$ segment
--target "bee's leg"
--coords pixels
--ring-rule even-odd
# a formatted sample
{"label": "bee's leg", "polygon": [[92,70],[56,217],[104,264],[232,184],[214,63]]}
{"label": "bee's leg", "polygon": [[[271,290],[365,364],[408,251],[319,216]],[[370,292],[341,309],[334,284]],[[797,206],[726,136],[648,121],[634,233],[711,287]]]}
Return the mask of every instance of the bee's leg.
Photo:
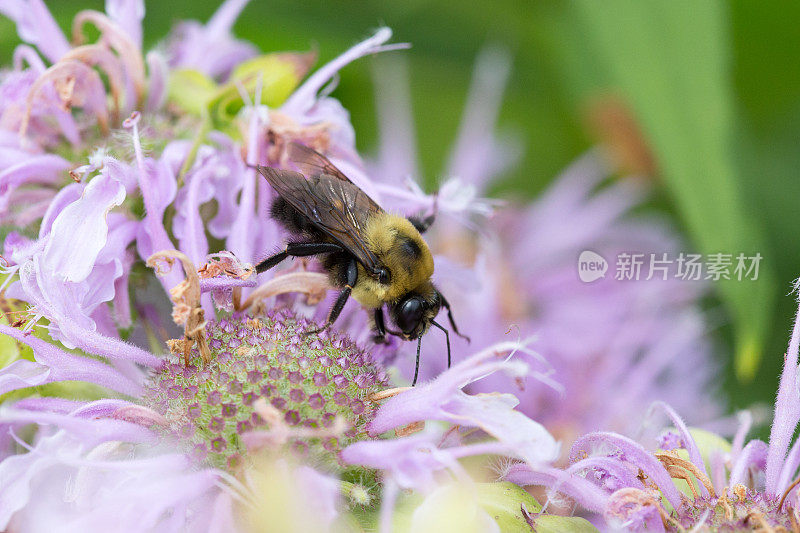
{"label": "bee's leg", "polygon": [[422,216],[409,216],[407,218],[419,233],[424,233],[435,221],[438,211],[438,191],[434,197],[433,212],[429,215],[423,218]]}
{"label": "bee's leg", "polygon": [[281,262],[289,256],[285,250],[271,256],[257,264],[255,268],[257,273],[261,273],[268,270],[272,268]]}
{"label": "bee's leg", "polygon": [[373,336],[373,341],[377,344],[384,344],[387,342],[385,337],[386,335],[386,330],[383,311],[383,307],[382,306],[375,309],[374,312],[375,334]]}
{"label": "bee's leg", "polygon": [[406,217],[409,221],[419,233],[423,233],[434,223],[436,216],[435,212],[430,215],[426,217],[416,216],[412,216]]}
{"label": "bee's leg", "polygon": [[355,259],[351,259],[347,266],[346,277],[347,281],[345,287],[340,293],[331,309],[324,325],[320,328],[309,332],[310,333],[318,333],[326,329],[332,325],[338,317],[350,295],[357,281],[358,273],[357,263]]}
{"label": "bee's leg", "polygon": [[452,328],[457,335],[467,340],[467,342],[471,342],[469,337],[460,333],[454,319],[451,308],[449,303],[441,292],[439,292],[439,296],[441,300],[442,304],[447,310],[448,318]]}
{"label": "bee's leg", "polygon": [[262,261],[255,267],[257,273],[261,273],[275,266],[288,257],[291,256],[299,257],[316,255],[326,253],[343,251],[344,249],[341,245],[334,243],[326,243],[288,243],[286,249]]}
{"label": "bee's leg", "polygon": [[431,320],[432,325],[443,331],[446,337],[447,357],[447,368],[449,369],[451,366],[451,348],[450,343],[449,334],[448,330],[436,322],[437,321]]}

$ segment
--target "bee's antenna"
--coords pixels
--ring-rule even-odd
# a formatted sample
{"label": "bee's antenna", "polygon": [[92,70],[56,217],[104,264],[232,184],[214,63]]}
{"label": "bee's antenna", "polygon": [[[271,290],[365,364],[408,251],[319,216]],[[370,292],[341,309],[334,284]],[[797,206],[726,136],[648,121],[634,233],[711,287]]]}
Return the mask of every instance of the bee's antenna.
{"label": "bee's antenna", "polygon": [[432,325],[438,328],[444,332],[446,337],[447,353],[447,368],[449,369],[451,366],[451,352],[450,345],[449,334],[448,330],[433,320],[431,320]]}
{"label": "bee's antenna", "polygon": [[416,384],[418,376],[420,357],[421,346],[421,342],[422,336],[420,336],[418,340],[418,343],[416,357],[415,371],[414,376],[412,383],[412,388]]}

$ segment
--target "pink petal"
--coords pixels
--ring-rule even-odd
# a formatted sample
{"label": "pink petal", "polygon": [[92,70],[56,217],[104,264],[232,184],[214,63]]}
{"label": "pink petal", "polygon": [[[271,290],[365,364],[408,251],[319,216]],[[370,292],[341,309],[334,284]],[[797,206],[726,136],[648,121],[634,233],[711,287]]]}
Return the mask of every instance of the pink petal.
{"label": "pink petal", "polygon": [[40,239],[50,233],[53,223],[58,215],[62,212],[67,205],[77,201],[80,197],[86,185],[82,183],[72,183],[60,189],[56,194],[45,214],[41,223],[39,231]]}
{"label": "pink petal", "polygon": [[4,394],[11,391],[19,389],[41,385],[48,382],[53,381],[48,379],[50,375],[50,368],[44,365],[26,360],[17,360],[0,370],[0,394]]}
{"label": "pink petal", "polygon": [[71,48],[64,35],[42,0],[9,0],[0,5],[0,11],[16,23],[19,36],[23,40],[36,46],[51,62],[55,62]]}
{"label": "pink petal", "polygon": [[375,32],[373,36],[359,43],[341,55],[319,69],[302,84],[283,105],[281,109],[291,115],[302,115],[308,111],[317,100],[317,93],[339,70],[354,60],[380,51],[380,46],[391,38],[393,32],[388,28],[384,27]]}
{"label": "pink petal", "polygon": [[87,278],[94,267],[98,255],[107,242],[108,234],[107,215],[112,208],[121,204],[125,197],[125,190],[121,183],[107,176],[100,175],[91,180],[84,190],[80,199],[66,206],[53,223],[52,230],[44,251],[42,266],[50,270],[63,281],[79,282]]}
{"label": "pink petal", "polygon": [[385,440],[363,441],[351,444],[340,453],[341,458],[346,462],[390,471],[393,479],[403,488],[429,489],[435,485],[434,472],[449,466],[440,459],[441,454],[433,453],[436,447],[427,435],[415,435],[415,436]]}
{"label": "pink petal", "polygon": [[29,412],[15,409],[13,407],[3,409],[3,423],[23,422],[44,425],[53,425],[70,433],[87,446],[92,447],[108,441],[115,440],[130,442],[154,442],[157,436],[148,429],[139,425],[119,420],[107,419],[89,419],[77,417],[71,414],[61,414],[46,412]]}
{"label": "pink petal", "polygon": [[186,176],[186,184],[179,192],[175,202],[176,208],[176,215],[173,221],[173,232],[179,243],[179,249],[185,253],[195,264],[202,264],[208,252],[208,242],[206,237],[205,226],[200,214],[200,206],[214,197],[215,190],[209,183],[213,169],[201,167]]}
{"label": "pink petal", "polygon": [[478,427],[509,447],[518,456],[532,463],[549,462],[558,456],[559,447],[554,438],[538,423],[513,409],[519,401],[511,394],[485,394],[467,395],[460,389],[472,382],[496,371],[506,371],[516,376],[525,375],[529,369],[524,363],[500,359],[511,350],[524,347],[514,343],[493,346],[455,365],[431,382],[417,386],[385,401],[368,427],[371,434],[379,434],[396,427],[423,420],[445,420],[463,427]]}
{"label": "pink petal", "polygon": [[38,74],[46,70],[46,66],[34,48],[26,45],[19,45],[14,49],[13,62],[15,71],[22,71],[24,68],[23,62],[27,62],[31,69]]}
{"label": "pink petal", "polygon": [[105,10],[111,20],[112,20],[123,29],[137,47],[141,49],[142,43],[142,21],[145,15],[145,5],[143,0],[106,0],[105,5]]}
{"label": "pink petal", "polygon": [[408,63],[405,57],[391,55],[376,59],[372,78],[376,87],[375,94],[378,119],[380,144],[377,164],[373,175],[381,181],[390,182],[411,178],[418,179],[421,175],[419,168],[419,159],[416,143],[409,85]]}
{"label": "pink petal", "polygon": [[754,439],[747,444],[739,455],[731,470],[727,485],[732,488],[739,484],[746,484],[751,471],[751,467],[755,467],[758,470],[763,470],[766,463],[768,452],[768,448],[767,444],[760,440]]}
{"label": "pink petal", "polygon": [[169,64],[174,67],[198,69],[212,77],[225,77],[239,63],[257,54],[257,50],[249,43],[234,39],[230,34],[233,24],[249,0],[226,0],[219,8],[205,26],[193,21],[183,22],[177,26],[168,47]]}
{"label": "pink petal", "polygon": [[163,55],[158,51],[149,51],[146,56],[146,61],[148,69],[148,94],[146,106],[146,110],[152,112],[160,110],[166,100],[167,88],[167,79],[169,75],[168,65]]}
{"label": "pink petal", "polygon": [[589,481],[582,477],[570,475],[553,467],[538,467],[534,468],[524,464],[514,464],[509,469],[503,479],[522,486],[539,485],[565,494],[576,500],[581,506],[588,510],[600,513],[605,512],[608,501],[608,495],[601,489]]}
{"label": "pink petal", "polygon": [[639,467],[658,487],[670,503],[677,508],[681,502],[681,497],[669,474],[658,460],[639,444],[632,440],[619,434],[608,432],[597,432],[587,434],[576,440],[570,451],[570,457],[576,460],[592,455],[594,449],[610,451],[615,450],[621,454],[620,460],[627,461]]}
{"label": "pink petal", "polygon": [[481,191],[485,189],[487,179],[494,175],[494,170],[503,156],[493,133],[500,108],[505,87],[511,68],[511,58],[506,50],[496,47],[487,47],[480,52],[473,75],[472,83],[458,137],[444,175],[460,178],[466,182],[477,186]]}
{"label": "pink petal", "polygon": [[800,418],[800,402],[798,398],[797,378],[798,372],[798,352],[800,348],[800,309],[799,307],[787,352],[784,358],[784,364],[777,395],[775,406],[775,412],[769,440],[769,448],[766,463],[766,491],[768,495],[775,497],[778,493],[778,484],[782,466],[785,460],[788,448]]}
{"label": "pink petal", "polygon": [[206,29],[210,36],[218,38],[230,33],[236,20],[237,20],[241,12],[250,0],[226,0],[210,18],[206,25]]}
{"label": "pink petal", "polygon": [[10,194],[19,187],[28,183],[47,184],[57,183],[65,177],[61,174],[70,167],[70,163],[61,157],[49,154],[30,156],[25,160],[12,165],[0,171],[0,211],[7,208]]}
{"label": "pink petal", "polygon": [[[664,411],[671,420],[681,435],[682,441],[691,461],[698,469],[702,473],[708,475],[702,456],[696,443],[684,421],[677,413],[677,412],[664,402],[658,401],[651,405],[651,410],[658,409]],[[705,487],[701,485],[701,490],[706,498],[709,496]]]}
{"label": "pink petal", "polygon": [[26,98],[26,114],[20,128],[21,134],[25,134],[28,127],[28,118],[33,114],[34,108],[45,106],[59,109],[63,107],[61,97],[57,96],[51,89],[55,83],[60,82],[74,83],[70,96],[71,105],[82,108],[90,114],[94,114],[101,129],[107,131],[109,121],[105,88],[99,73],[86,64],[78,60],[65,58],[49,68],[37,78]]}
{"label": "pink petal", "polygon": [[[22,360],[13,363],[0,371],[1,378],[6,384],[0,394],[20,388],[58,381],[74,380],[91,382],[128,395],[137,396],[141,391],[141,382],[134,382],[119,373],[110,366],[94,359],[72,355],[32,335],[27,336],[16,329],[0,324],[0,333],[10,336],[32,348],[36,363]],[[20,381],[14,381],[14,376],[18,376]]]}

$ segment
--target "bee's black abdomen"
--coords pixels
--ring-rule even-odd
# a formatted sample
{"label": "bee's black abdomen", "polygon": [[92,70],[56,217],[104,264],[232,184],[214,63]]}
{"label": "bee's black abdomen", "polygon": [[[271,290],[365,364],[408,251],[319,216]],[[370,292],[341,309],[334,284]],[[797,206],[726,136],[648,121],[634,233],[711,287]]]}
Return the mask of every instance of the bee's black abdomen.
{"label": "bee's black abdomen", "polygon": [[324,268],[330,275],[330,279],[332,284],[342,287],[348,283],[348,266],[354,257],[346,252],[335,252],[323,255],[320,259]]}
{"label": "bee's black abdomen", "polygon": [[277,196],[273,201],[270,212],[272,218],[279,222],[291,233],[302,233],[306,225],[310,223],[307,219],[303,220],[305,217],[301,214],[290,204],[283,197]]}
{"label": "bee's black abdomen", "polygon": [[[290,233],[296,236],[295,241],[298,237],[301,242],[326,243],[334,241],[316,226],[304,215],[283,198],[278,195],[273,202],[271,208],[271,217],[278,222]],[[348,265],[353,261],[353,255],[347,251],[335,252],[320,253],[319,258],[324,268],[328,272],[333,285],[343,287],[348,284]]]}
{"label": "bee's black abdomen", "polygon": [[301,213],[282,197],[278,196],[273,202],[271,208],[271,217],[280,223],[289,232],[295,234],[299,234],[310,237],[317,241],[322,242],[328,240],[324,234],[305,216]]}

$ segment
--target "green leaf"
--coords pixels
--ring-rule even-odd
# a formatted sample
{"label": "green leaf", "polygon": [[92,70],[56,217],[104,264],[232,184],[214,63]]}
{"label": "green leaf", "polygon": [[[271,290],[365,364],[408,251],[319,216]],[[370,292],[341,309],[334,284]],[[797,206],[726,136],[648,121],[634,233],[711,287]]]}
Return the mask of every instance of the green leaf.
{"label": "green leaf", "polygon": [[401,497],[395,509],[393,530],[399,532],[433,532],[437,533],[479,531],[481,526],[476,520],[480,510],[489,514],[503,532],[516,533],[530,533],[531,529],[522,513],[523,504],[528,513],[534,514],[541,510],[541,505],[523,488],[508,482],[476,483],[471,488],[455,484],[442,487],[424,499],[417,492]]}
{"label": "green leaf", "polygon": [[700,428],[690,427],[689,432],[697,445],[707,470],[711,472],[711,457],[716,452],[724,455],[730,453],[731,449],[731,444],[724,438],[712,432]]}
{"label": "green leaf", "polygon": [[191,69],[177,69],[170,74],[168,85],[168,101],[188,113],[200,116],[205,112],[208,103],[217,91],[217,84],[202,72]]}
{"label": "green leaf", "polygon": [[645,2],[580,0],[572,3],[579,26],[575,33],[583,42],[583,48],[606,78],[593,77],[581,92],[612,91],[630,105],[656,158],[661,176],[697,246],[704,254],[723,253],[753,255],[759,253],[763,256],[757,281],[721,280],[717,285],[721,296],[732,314],[736,340],[735,370],[741,379],[749,379],[754,375],[761,357],[776,293],[776,279],[759,222],[745,207],[739,170],[735,164],[733,100],[729,68],[729,40],[725,4],[717,2]]}
{"label": "green leaf", "polygon": [[550,515],[543,515],[536,518],[534,522],[536,533],[598,533],[598,529],[585,519],[578,517],[566,517]]}
{"label": "green leaf", "polygon": [[529,514],[537,513],[541,510],[541,506],[532,495],[519,486],[508,482],[498,482],[494,483],[477,483],[478,503],[497,523],[502,532],[530,532],[530,528],[522,513],[522,505]]}
{"label": "green leaf", "polygon": [[[21,359],[20,352],[17,341],[12,337],[4,335],[0,335],[0,368],[4,368],[17,360]],[[33,359],[32,358],[25,357],[25,359]],[[4,325],[5,321],[3,321]]]}
{"label": "green leaf", "polygon": [[452,483],[438,488],[423,498],[419,493],[413,493],[401,499],[395,510],[393,518],[393,531],[413,533],[478,533],[482,530],[478,520],[481,511],[476,501],[475,495],[471,488]]}
{"label": "green leaf", "polygon": [[[18,341],[12,337],[4,335],[0,335],[0,368],[4,368],[9,365],[18,360],[23,359],[30,361],[35,361],[33,350],[25,344]],[[13,316],[18,316],[25,311],[24,307],[15,303],[16,301],[12,300],[6,304],[10,307],[6,310]],[[6,326],[10,325],[7,317],[0,317],[0,323]],[[41,337],[43,335],[39,329],[34,328],[32,335]],[[0,275],[0,283],[7,281],[8,276],[14,274],[8,274],[4,275]]]}

